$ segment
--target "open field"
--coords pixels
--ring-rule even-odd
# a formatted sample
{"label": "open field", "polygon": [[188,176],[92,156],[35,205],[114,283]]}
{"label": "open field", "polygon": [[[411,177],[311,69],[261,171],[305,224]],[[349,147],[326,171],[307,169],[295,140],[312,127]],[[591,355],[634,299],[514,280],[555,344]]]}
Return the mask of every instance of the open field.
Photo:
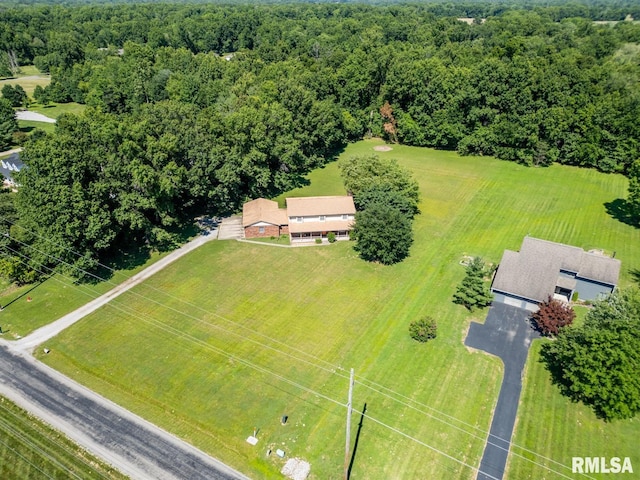
{"label": "open field", "polygon": [[74,102],[68,103],[52,103],[46,106],[35,104],[29,107],[29,110],[45,115],[51,118],[56,118],[65,113],[69,113],[77,115],[81,114],[86,109],[86,105],[79,104]]}
{"label": "open field", "polygon": [[59,318],[105,293],[126,279],[134,275],[139,271],[160,259],[164,254],[153,253],[148,259],[140,259],[141,264],[131,269],[117,270],[109,280],[93,284],[77,284],[69,277],[59,274],[45,279],[42,283],[26,285],[20,287],[10,284],[0,283],[0,304],[3,308],[0,312],[0,323],[5,339],[14,339],[22,337],[36,329]]}
{"label": "open field", "polygon": [[0,396],[0,478],[12,479],[23,478],[88,478],[121,479],[127,478],[79,447],[65,436],[47,426],[5,398]]}
{"label": "open field", "polygon": [[[525,234],[616,253],[623,263],[622,284],[632,281],[628,270],[640,264],[640,231],[611,218],[605,206],[626,195],[626,181],[623,177],[561,166],[533,169],[489,158],[462,158],[454,153],[398,146],[377,154],[395,158],[414,172],[422,191],[421,212],[414,223],[415,242],[408,260],[391,268],[359,261],[347,241],[320,248],[287,249],[239,242],[209,242],[46,344],[52,352],[42,360],[256,478],[279,478],[280,459],[264,456],[269,446],[310,461],[314,479],[342,478],[344,451],[344,419],[349,367],[355,368],[354,409],[367,411],[359,432],[360,413],[353,413],[352,439],[359,433],[351,479],[422,478],[472,479],[481,456],[503,371],[499,359],[466,350],[462,343],[470,319],[482,321],[486,312],[469,314],[450,299],[465,270],[458,264],[463,255],[480,255],[490,262],[498,262],[504,248],[517,249]],[[311,185],[294,195],[342,194],[334,163],[310,174]],[[438,338],[425,345],[414,343],[407,334],[409,321],[427,314],[438,319]],[[526,437],[528,447],[556,458],[562,437],[545,437],[541,429]],[[349,146],[343,155],[372,153],[377,141],[365,141]],[[540,400],[524,396],[523,412],[535,413]],[[572,436],[586,435],[581,424],[564,422]],[[257,427],[260,443],[254,448],[243,441]],[[610,428],[629,428],[639,438],[640,428],[624,423]],[[543,471],[537,478],[557,478],[556,474]],[[287,426],[280,426],[280,416],[289,415]],[[520,417],[520,425],[538,420]],[[512,463],[515,473],[528,469]]]}
{"label": "open field", "polygon": [[42,87],[48,86],[51,80],[49,75],[41,73],[35,66],[30,65],[21,67],[21,71],[15,78],[6,78],[0,80],[0,89],[6,84],[14,86],[18,84],[21,85],[29,97],[33,99],[33,93],[36,86],[39,85]]}

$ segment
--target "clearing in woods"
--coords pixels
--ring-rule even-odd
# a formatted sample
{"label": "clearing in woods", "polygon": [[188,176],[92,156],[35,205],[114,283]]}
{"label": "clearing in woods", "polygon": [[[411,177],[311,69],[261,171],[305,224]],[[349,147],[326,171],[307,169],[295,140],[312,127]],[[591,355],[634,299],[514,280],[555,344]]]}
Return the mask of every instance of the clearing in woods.
{"label": "clearing in woods", "polygon": [[[461,157],[454,153],[394,145],[394,151],[377,153],[394,158],[413,172],[422,190],[421,211],[414,223],[415,240],[409,259],[390,268],[361,261],[348,241],[321,248],[288,249],[229,241],[209,242],[47,343],[52,352],[43,361],[244,472],[262,478],[278,477],[285,460],[264,454],[269,447],[282,448],[288,455],[309,461],[314,478],[339,478],[343,469],[345,408],[349,368],[356,368],[352,440],[359,430],[358,446],[351,474],[353,479],[430,478],[472,479],[482,454],[503,371],[500,360],[488,355],[469,352],[462,344],[470,319],[483,321],[487,310],[470,314],[450,300],[464,272],[459,259],[480,254],[487,262],[498,262],[504,249],[517,249],[525,235],[616,253],[623,263],[621,286],[631,284],[630,267],[640,265],[640,231],[614,219],[606,209],[627,193],[625,177],[558,165],[536,169],[489,158]],[[585,410],[575,419],[581,408],[560,397],[535,359],[528,364],[515,441],[566,465],[567,455],[624,456],[640,433],[639,421],[604,423]],[[564,467],[513,446],[507,478],[557,478],[541,464],[566,475]],[[309,174],[310,185],[288,195],[343,194],[335,162]],[[438,338],[424,345],[413,341],[407,333],[410,321],[427,314],[438,320]],[[382,142],[373,140],[350,145],[342,155],[368,154]],[[259,444],[255,448],[244,441],[257,427]],[[592,449],[571,448],[569,438]],[[285,427],[279,423],[283,414],[290,418]]]}

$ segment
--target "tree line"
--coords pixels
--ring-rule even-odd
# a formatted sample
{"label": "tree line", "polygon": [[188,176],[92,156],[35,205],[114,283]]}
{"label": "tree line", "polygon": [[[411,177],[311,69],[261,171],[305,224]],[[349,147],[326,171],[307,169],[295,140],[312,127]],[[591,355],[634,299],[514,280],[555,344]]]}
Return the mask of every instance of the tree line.
{"label": "tree line", "polygon": [[[361,5],[218,6],[204,5],[162,5],[55,7],[7,10],[0,35],[0,49],[17,52],[18,58],[53,74],[48,99],[59,102],[71,101],[94,104],[114,113],[128,112],[140,104],[167,98],[207,106],[229,92],[220,81],[220,68],[202,72],[202,56],[237,52],[234,81],[242,80],[248,85],[255,80],[288,81],[316,92],[319,99],[332,101],[352,115],[357,131],[387,136],[378,109],[387,101],[393,109],[397,123],[395,139],[406,144],[457,150],[464,154],[488,155],[532,165],[547,165],[554,162],[597,168],[603,171],[626,172],[638,155],[638,142],[640,25],[624,21],[611,25],[596,25],[591,19],[578,16],[586,6],[536,8],[532,10],[508,10],[474,25],[433,14],[430,5],[372,7]],[[116,51],[128,45],[120,59]]]}
{"label": "tree line", "polygon": [[[178,226],[192,215],[205,211],[217,213],[231,212],[249,198],[273,195],[299,184],[305,173],[331,159],[348,141],[370,134],[411,145],[455,149],[465,154],[490,155],[535,166],[558,162],[630,174],[639,155],[640,123],[640,25],[625,20],[613,25],[597,25],[590,19],[604,13],[601,7],[574,5],[501,10],[496,15],[469,24],[439,13],[431,4],[373,6],[345,4],[249,5],[157,5],[43,6],[7,9],[0,12],[0,51],[22,64],[31,62],[51,75],[51,85],[36,92],[41,102],[79,102],[89,106],[84,117],[62,116],[53,134],[37,134],[25,147],[16,206],[19,222],[33,236],[19,241],[36,245],[46,258],[64,258],[89,268],[126,241],[169,247],[177,242]],[[19,251],[21,243],[3,237],[3,241]],[[59,250],[41,238],[54,239]]]}

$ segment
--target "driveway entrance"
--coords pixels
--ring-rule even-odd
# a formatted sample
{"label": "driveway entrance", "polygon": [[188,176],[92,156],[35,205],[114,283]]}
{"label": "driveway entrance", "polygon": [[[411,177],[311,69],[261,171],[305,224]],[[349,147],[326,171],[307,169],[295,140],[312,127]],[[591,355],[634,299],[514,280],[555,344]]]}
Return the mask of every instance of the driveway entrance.
{"label": "driveway entrance", "polygon": [[493,302],[484,324],[472,322],[465,342],[466,346],[484,351],[501,358],[504,364],[504,375],[498,400],[493,416],[490,432],[477,476],[477,480],[502,480],[508,455],[522,387],[522,374],[532,340],[541,335],[532,327],[529,318],[532,312],[502,303]]}
{"label": "driveway entrance", "polygon": [[221,240],[236,239],[234,240],[242,239],[244,235],[244,232],[242,224],[242,216],[231,216],[223,219],[218,227],[218,239]]}

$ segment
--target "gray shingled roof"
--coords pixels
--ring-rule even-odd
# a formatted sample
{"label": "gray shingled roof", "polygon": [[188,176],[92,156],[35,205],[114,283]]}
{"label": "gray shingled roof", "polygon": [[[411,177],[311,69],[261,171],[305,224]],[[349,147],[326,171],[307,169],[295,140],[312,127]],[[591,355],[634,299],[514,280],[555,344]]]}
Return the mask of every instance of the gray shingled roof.
{"label": "gray shingled roof", "polygon": [[620,268],[620,261],[618,260],[594,253],[584,252],[581,267],[578,273],[579,277],[611,285],[616,285],[618,281]]}
{"label": "gray shingled roof", "polygon": [[558,283],[558,277],[561,270],[569,271],[575,273],[578,277],[614,286],[617,284],[620,270],[620,261],[606,256],[586,252],[580,248],[526,236],[523,241],[520,251],[516,252],[505,250],[494,279],[492,289],[502,292],[512,294],[538,302],[546,300],[548,296],[552,296]]}

